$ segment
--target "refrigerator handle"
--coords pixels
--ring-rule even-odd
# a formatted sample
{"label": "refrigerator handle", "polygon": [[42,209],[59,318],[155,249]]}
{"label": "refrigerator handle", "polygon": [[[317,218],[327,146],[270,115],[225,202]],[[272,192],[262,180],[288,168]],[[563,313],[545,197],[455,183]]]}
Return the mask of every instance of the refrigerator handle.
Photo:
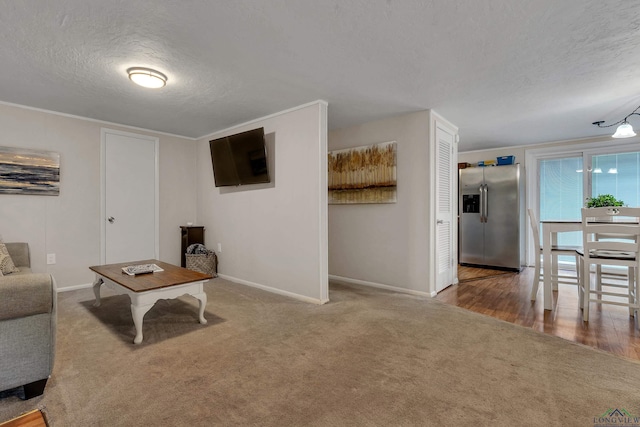
{"label": "refrigerator handle", "polygon": [[483,223],[485,222],[484,211],[484,186],[482,183],[479,188],[479,195],[480,199],[479,201],[480,207],[479,205],[480,218],[480,222]]}
{"label": "refrigerator handle", "polygon": [[483,199],[484,205],[483,209],[484,221],[486,224],[488,221],[488,185],[484,183],[484,195]]}

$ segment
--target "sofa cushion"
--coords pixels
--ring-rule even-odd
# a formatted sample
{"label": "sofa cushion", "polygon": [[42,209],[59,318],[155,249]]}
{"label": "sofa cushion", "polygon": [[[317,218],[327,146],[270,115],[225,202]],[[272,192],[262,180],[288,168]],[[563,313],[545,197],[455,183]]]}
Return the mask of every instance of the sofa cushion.
{"label": "sofa cushion", "polygon": [[20,271],[16,267],[4,243],[0,241],[0,271],[5,275]]}
{"label": "sofa cushion", "polygon": [[22,267],[30,267],[30,258],[29,247],[28,243],[24,242],[4,242],[8,252],[14,264],[17,268],[22,269]]}

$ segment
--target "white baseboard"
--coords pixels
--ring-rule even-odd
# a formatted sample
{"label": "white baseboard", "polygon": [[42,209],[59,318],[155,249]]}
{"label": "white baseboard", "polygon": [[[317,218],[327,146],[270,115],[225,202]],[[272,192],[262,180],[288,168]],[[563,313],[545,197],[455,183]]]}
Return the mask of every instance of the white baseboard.
{"label": "white baseboard", "polygon": [[367,286],[389,290],[400,293],[404,293],[418,296],[429,297],[434,297],[437,293],[432,293],[417,291],[409,289],[388,285],[356,279],[345,277],[333,275],[329,275],[329,279],[332,280],[355,284]]}
{"label": "white baseboard", "polygon": [[83,289],[90,288],[94,285],[91,283],[86,283],[88,284],[83,284],[65,287],[59,288],[57,288],[57,293],[78,290]]}
{"label": "white baseboard", "polygon": [[[219,277],[228,280],[241,284],[292,298],[311,303],[321,305],[330,301],[313,298],[290,292],[253,282],[222,274],[218,274]],[[412,290],[404,288],[367,281],[334,275],[328,275],[329,279],[349,283],[378,288],[419,296],[434,297],[438,294],[434,292],[430,293]],[[86,284],[57,288],[57,293],[91,288],[94,283],[86,283]]]}
{"label": "white baseboard", "polygon": [[285,296],[306,302],[321,305],[326,303],[330,300],[323,300],[309,297],[275,288],[257,283],[222,274],[218,274],[218,277],[234,282],[244,285],[256,288],[277,294]]}
{"label": "white baseboard", "polygon": [[[238,283],[249,286],[296,299],[306,302],[321,305],[330,301],[328,300],[324,301],[319,299],[312,298],[297,294],[282,290],[237,278],[230,276],[219,274],[218,276],[225,279]],[[93,283],[87,283],[78,285],[65,287],[61,288],[57,288],[57,293],[92,288]]]}

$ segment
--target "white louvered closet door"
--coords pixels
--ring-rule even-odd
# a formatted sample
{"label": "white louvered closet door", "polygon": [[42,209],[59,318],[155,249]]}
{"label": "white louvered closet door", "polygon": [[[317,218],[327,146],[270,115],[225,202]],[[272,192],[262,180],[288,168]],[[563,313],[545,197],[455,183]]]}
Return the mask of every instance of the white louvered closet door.
{"label": "white louvered closet door", "polygon": [[436,204],[436,266],[437,270],[436,281],[436,293],[452,284],[454,276],[453,271],[454,265],[454,241],[453,243],[455,220],[453,200],[457,193],[454,188],[455,183],[453,161],[453,153],[454,135],[444,127],[436,126],[436,187],[437,191]]}

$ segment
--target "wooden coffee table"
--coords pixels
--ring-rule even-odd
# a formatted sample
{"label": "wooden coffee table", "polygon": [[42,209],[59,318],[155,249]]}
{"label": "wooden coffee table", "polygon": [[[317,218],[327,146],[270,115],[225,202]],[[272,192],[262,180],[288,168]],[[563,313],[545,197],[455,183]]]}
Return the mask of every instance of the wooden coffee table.
{"label": "wooden coffee table", "polygon": [[[136,329],[135,344],[140,344],[143,339],[142,328],[144,316],[159,299],[172,299],[188,294],[199,300],[199,321],[202,325],[207,323],[204,314],[207,298],[206,294],[203,290],[203,284],[213,277],[212,276],[152,259],[139,261],[88,267],[97,274],[93,287],[96,300],[93,306],[100,307],[100,288],[103,283],[118,293],[129,295],[131,302],[131,310],[134,324]],[[134,276],[130,276],[122,271],[122,267],[139,264],[155,264],[165,270],[162,271]]]}

